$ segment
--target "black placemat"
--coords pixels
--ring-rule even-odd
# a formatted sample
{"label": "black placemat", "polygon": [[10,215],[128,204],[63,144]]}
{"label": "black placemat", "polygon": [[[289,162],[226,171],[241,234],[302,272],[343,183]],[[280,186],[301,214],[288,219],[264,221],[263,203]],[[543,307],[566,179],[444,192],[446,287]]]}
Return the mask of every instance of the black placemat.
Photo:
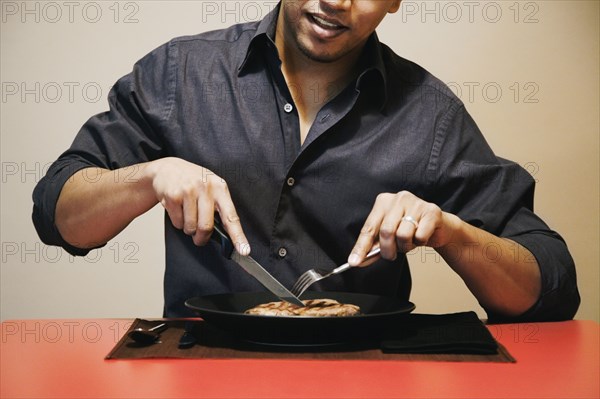
{"label": "black placemat", "polygon": [[[197,340],[196,344],[185,349],[179,348],[179,342],[189,320],[167,320],[169,328],[161,334],[160,341],[151,345],[140,345],[134,342],[125,334],[105,358],[108,359],[183,358],[211,358],[215,359],[236,358],[261,358],[341,360],[409,360],[428,361],[515,362],[514,358],[504,348],[495,341],[485,326],[473,312],[446,315],[423,315],[417,314],[407,315],[385,333],[382,340],[353,342],[328,346],[295,347],[291,346],[271,346],[241,341],[201,320],[193,320],[193,328],[191,332]],[[131,325],[130,330],[140,327],[149,328],[161,322],[136,319]]]}
{"label": "black placemat", "polygon": [[485,355],[498,353],[498,344],[489,331],[478,317],[475,312],[462,312],[458,313],[440,315],[412,314],[404,318],[395,326],[386,331],[381,341],[381,348],[384,353],[439,353],[462,354],[480,354]]}

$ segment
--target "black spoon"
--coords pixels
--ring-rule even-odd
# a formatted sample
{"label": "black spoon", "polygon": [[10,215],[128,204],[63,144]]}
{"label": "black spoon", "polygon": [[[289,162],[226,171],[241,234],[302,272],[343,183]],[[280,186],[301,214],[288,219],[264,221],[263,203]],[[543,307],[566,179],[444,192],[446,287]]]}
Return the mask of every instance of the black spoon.
{"label": "black spoon", "polygon": [[162,323],[154,327],[147,329],[141,328],[137,328],[133,330],[128,333],[128,337],[137,343],[145,345],[149,345],[155,343],[160,337],[160,333],[168,328],[167,323]]}

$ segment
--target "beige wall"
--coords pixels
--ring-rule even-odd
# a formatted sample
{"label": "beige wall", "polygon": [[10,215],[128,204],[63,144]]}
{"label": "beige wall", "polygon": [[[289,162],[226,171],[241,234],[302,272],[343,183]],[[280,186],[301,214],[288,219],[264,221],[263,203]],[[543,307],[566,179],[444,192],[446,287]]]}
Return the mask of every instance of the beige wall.
{"label": "beige wall", "polygon": [[[32,188],[52,161],[68,146],[79,127],[90,115],[105,110],[107,92],[116,79],[128,72],[138,58],[174,36],[199,32],[257,18],[274,6],[270,1],[110,1],[82,2],[1,1],[1,153],[2,175],[1,210],[1,319],[52,317],[148,317],[161,316],[163,259],[162,236],[162,211],[158,207],[140,218],[104,248],[78,260],[61,251],[41,244],[30,221]],[[460,95],[498,155],[509,158],[527,167],[538,181],[536,211],[566,239],[576,260],[583,302],[576,318],[599,320],[599,39],[598,1],[485,1],[479,2],[405,1],[400,13],[387,18],[379,30],[380,38],[400,54],[421,64],[451,86]],[[420,249],[410,255],[414,273],[414,301],[419,312],[446,312],[473,309],[484,315],[463,284],[431,251]]]}

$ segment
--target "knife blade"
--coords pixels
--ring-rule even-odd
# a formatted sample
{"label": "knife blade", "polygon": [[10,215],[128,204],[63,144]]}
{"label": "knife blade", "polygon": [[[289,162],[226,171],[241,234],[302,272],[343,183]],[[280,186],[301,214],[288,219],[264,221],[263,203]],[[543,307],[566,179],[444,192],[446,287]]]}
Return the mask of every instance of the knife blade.
{"label": "knife blade", "polygon": [[304,305],[302,301],[294,295],[255,260],[251,257],[241,255],[235,248],[229,236],[217,218],[215,218],[214,225],[214,231],[211,238],[219,242],[222,248],[222,252],[225,257],[234,261],[255,278],[266,288],[280,299],[295,305],[303,307]]}

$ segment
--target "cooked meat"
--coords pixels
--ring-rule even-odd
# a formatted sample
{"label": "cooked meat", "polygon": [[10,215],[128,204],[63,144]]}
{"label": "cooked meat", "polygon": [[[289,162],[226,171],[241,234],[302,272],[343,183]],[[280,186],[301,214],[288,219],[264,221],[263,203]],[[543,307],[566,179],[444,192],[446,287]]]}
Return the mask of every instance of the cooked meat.
{"label": "cooked meat", "polygon": [[350,304],[343,304],[335,300],[329,299],[310,299],[308,300],[303,300],[305,307],[300,307],[283,301],[273,302],[258,305],[245,311],[246,314],[266,316],[312,316],[335,317],[359,315],[360,309],[358,306]]}

